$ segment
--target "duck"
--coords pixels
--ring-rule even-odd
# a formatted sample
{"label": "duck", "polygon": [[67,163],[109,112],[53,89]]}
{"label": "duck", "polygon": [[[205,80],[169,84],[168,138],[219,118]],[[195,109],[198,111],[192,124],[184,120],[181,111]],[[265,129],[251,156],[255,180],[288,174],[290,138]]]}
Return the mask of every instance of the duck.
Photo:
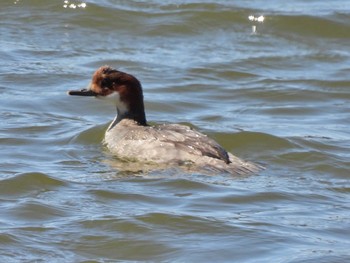
{"label": "duck", "polygon": [[106,130],[103,142],[111,153],[119,159],[129,163],[136,164],[140,167],[149,167],[150,163],[154,167],[161,169],[170,168],[178,168],[184,171],[196,172],[200,172],[208,174],[227,173],[233,175],[246,175],[256,173],[265,168],[263,166],[242,159],[225,150],[222,146],[213,139],[189,126],[181,124],[165,123],[154,125],[149,125],[146,119],[143,94],[143,90],[140,82],[137,78],[130,74],[120,71],[109,66],[102,66],[94,72],[91,82],[87,88],[79,90],[69,90],[67,95],[76,96],[85,96],[94,97],[102,99],[112,100],[115,104],[117,113],[114,119]]}

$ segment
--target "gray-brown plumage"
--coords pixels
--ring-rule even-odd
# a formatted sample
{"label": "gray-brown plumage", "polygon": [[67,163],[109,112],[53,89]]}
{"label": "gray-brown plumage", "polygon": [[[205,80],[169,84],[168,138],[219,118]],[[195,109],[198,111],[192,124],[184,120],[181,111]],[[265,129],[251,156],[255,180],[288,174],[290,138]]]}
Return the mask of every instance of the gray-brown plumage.
{"label": "gray-brown plumage", "polygon": [[153,126],[147,125],[144,109],[142,88],[140,82],[132,75],[104,66],[99,69],[94,73],[89,90],[75,91],[70,91],[69,94],[74,95],[95,96],[101,98],[111,98],[115,101],[117,108],[117,116],[106,131],[104,142],[108,149],[119,158],[131,163],[136,162],[138,167],[142,167],[142,164],[156,168],[179,167],[189,171],[196,171],[210,173],[226,172],[235,175],[243,175],[257,172],[264,168],[253,163],[242,160],[228,152],[215,141],[203,134],[185,125],[173,124],[165,124]]}

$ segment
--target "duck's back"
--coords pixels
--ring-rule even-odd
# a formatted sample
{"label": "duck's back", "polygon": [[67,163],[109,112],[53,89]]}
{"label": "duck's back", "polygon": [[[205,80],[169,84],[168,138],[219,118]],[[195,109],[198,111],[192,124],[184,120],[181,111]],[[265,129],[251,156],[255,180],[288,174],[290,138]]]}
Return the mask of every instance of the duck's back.
{"label": "duck's back", "polygon": [[219,172],[227,172],[233,174],[247,174],[258,171],[262,168],[250,162],[244,161],[227,152],[216,142],[205,135],[194,130],[187,126],[175,124],[166,124],[155,126],[141,126],[131,120],[125,119],[107,131],[105,137],[105,142],[110,151],[119,157],[131,160],[170,166],[178,165],[191,170]]}

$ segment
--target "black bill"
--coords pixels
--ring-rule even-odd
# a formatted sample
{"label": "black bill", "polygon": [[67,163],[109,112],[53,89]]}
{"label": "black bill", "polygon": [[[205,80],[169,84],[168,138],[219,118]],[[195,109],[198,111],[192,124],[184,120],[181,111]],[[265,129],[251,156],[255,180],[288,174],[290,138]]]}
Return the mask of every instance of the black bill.
{"label": "black bill", "polygon": [[71,90],[67,92],[69,94],[67,95],[83,96],[97,96],[97,92],[96,94],[94,91],[86,89],[81,89],[83,90]]}

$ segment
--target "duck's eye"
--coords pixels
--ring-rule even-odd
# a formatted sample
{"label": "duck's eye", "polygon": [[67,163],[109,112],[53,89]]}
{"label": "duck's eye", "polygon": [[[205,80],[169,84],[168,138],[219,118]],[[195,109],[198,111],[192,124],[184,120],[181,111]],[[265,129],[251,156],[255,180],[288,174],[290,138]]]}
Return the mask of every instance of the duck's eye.
{"label": "duck's eye", "polygon": [[102,79],[101,84],[102,88],[106,88],[111,89],[113,85],[113,82],[109,79],[107,78],[103,78],[105,79]]}

